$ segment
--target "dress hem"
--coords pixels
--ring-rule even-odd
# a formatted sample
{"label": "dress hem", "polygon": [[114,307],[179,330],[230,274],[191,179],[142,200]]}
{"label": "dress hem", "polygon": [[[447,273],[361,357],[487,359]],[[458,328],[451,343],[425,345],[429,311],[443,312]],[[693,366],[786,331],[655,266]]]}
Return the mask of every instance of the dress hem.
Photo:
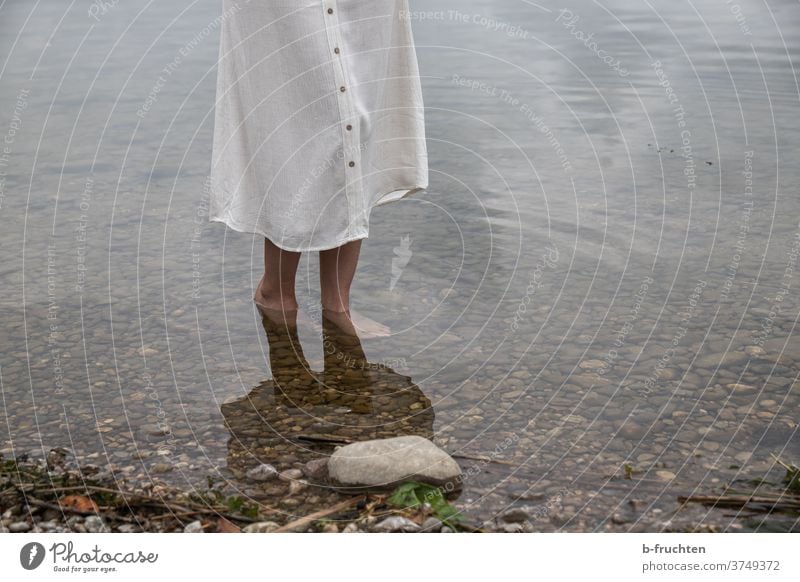
{"label": "dress hem", "polygon": [[407,187],[395,188],[382,195],[368,210],[366,232],[362,234],[349,236],[331,245],[318,245],[310,247],[293,247],[276,242],[275,237],[268,235],[260,229],[250,226],[244,225],[229,215],[215,215],[209,214],[209,222],[215,222],[224,224],[236,232],[258,235],[265,237],[282,250],[290,252],[314,252],[334,249],[351,242],[368,238],[369,234],[369,221],[371,212],[375,207],[404,199],[427,189],[428,184]]}

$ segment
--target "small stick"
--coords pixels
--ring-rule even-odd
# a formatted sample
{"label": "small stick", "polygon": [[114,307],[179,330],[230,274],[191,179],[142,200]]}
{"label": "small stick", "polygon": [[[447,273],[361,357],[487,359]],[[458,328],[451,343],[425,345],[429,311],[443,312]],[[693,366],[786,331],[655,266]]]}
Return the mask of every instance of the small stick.
{"label": "small stick", "polygon": [[[25,500],[29,504],[39,506],[58,511],[64,511],[86,516],[97,515],[100,512],[80,510],[69,506],[63,506],[46,502],[30,496]],[[133,519],[104,512],[102,517],[110,518],[116,520],[130,523],[134,521]],[[103,508],[98,508],[102,510]]]}
{"label": "small stick", "polygon": [[748,497],[728,496],[730,497],[720,496],[710,496],[698,495],[696,496],[679,496],[678,501],[682,503],[690,502],[709,503],[722,506],[727,505],[743,506],[750,504],[770,504],[774,507],[791,508],[800,508],[800,502],[786,501],[779,501],[772,498],[761,498],[752,496]]}
{"label": "small stick", "polygon": [[474,456],[463,454],[451,454],[452,457],[456,458],[460,458],[478,461],[495,463],[509,466],[517,468],[521,467],[521,463],[516,463],[499,459],[492,459],[488,457],[478,456]]}
{"label": "small stick", "polygon": [[357,504],[361,500],[360,496],[355,498],[347,499],[332,506],[332,507],[315,512],[311,514],[288,523],[275,530],[274,533],[288,532],[296,528],[310,523],[323,517],[333,514]]}
{"label": "small stick", "polygon": [[779,464],[788,472],[792,473],[800,471],[800,468],[796,467],[792,465],[788,465],[782,461],[773,453],[771,453],[771,455],[775,460],[778,464]]}

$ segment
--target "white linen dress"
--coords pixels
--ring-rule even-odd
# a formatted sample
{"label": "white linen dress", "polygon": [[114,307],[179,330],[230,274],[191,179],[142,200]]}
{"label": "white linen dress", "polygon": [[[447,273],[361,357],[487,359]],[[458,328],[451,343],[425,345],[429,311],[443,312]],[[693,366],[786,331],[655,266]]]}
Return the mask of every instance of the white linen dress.
{"label": "white linen dress", "polygon": [[375,206],[403,198],[428,187],[428,169],[421,85],[410,23],[408,0],[223,0],[212,160],[209,187],[209,221],[224,223],[236,231],[260,234],[287,251],[309,251],[330,249],[368,236],[370,213]]}

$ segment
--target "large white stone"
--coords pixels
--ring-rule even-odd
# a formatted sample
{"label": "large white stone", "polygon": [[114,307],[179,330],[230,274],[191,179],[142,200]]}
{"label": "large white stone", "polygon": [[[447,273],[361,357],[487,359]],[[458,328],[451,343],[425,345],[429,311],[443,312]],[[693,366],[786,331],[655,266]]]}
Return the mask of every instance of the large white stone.
{"label": "large white stone", "polygon": [[336,483],[349,486],[388,487],[410,479],[437,485],[445,485],[452,482],[457,489],[460,482],[461,470],[457,462],[441,449],[428,439],[418,436],[411,435],[391,438],[356,442],[337,449],[328,462],[329,477]]}

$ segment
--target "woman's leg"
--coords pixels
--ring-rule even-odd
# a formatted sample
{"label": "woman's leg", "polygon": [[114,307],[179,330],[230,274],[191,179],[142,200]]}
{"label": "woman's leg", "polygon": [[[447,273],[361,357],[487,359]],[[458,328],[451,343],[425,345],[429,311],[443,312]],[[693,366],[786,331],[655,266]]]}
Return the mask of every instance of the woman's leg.
{"label": "woman's leg", "polygon": [[254,296],[254,300],[258,306],[264,309],[275,311],[296,311],[298,307],[295,291],[295,279],[301,253],[282,250],[265,237],[264,258],[265,271]]}
{"label": "woman's leg", "polygon": [[353,334],[359,333],[367,337],[385,336],[389,334],[389,328],[350,309],[350,289],[356,271],[362,240],[355,240],[334,249],[319,252],[320,272],[321,300],[323,313],[346,331]]}

